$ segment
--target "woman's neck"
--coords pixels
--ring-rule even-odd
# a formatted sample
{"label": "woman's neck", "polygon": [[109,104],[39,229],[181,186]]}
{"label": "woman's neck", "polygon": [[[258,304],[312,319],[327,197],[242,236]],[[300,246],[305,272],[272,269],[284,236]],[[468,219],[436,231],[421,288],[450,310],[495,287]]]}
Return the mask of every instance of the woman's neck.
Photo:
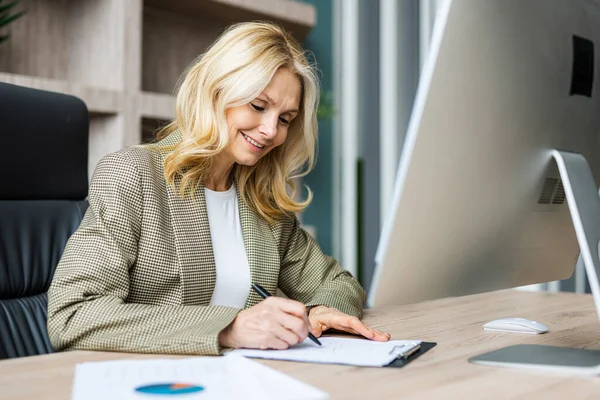
{"label": "woman's neck", "polygon": [[204,182],[204,186],[209,189],[215,191],[227,191],[231,186],[231,173],[234,163],[230,162],[226,162],[217,156],[212,168],[211,172]]}

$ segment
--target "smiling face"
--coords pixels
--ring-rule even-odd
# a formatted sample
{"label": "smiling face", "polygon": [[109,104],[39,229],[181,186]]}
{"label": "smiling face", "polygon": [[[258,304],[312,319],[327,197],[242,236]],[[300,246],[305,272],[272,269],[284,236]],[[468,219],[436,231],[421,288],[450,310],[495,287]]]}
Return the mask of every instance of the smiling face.
{"label": "smiling face", "polygon": [[276,147],[282,145],[286,140],[290,123],[298,113],[301,95],[301,86],[299,78],[288,69],[282,68],[277,71],[268,85],[258,97],[247,104],[227,109],[225,114],[229,131],[229,143],[220,156],[226,157],[229,164],[235,163],[247,166],[255,165],[258,161]]}

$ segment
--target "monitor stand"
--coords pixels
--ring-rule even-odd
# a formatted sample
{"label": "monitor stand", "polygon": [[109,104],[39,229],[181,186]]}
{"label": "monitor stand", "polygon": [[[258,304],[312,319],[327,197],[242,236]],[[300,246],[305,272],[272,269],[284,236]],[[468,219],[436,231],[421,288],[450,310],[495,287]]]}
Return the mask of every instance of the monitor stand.
{"label": "monitor stand", "polygon": [[598,271],[600,271],[600,198],[596,183],[588,163],[582,155],[553,149],[552,154],[556,161],[565,192],[570,212],[577,238],[587,277],[593,296],[598,316],[600,319],[600,286],[598,278]]}
{"label": "monitor stand", "polygon": [[[582,259],[593,296],[598,316],[600,319],[600,287],[598,277],[600,269],[600,196],[592,173],[588,163],[582,155],[553,149],[552,155],[556,161],[566,196],[580,249],[580,259]],[[482,365],[533,369],[591,375],[600,375],[600,350],[585,349],[529,344],[518,345],[506,347],[469,358],[469,362]]]}

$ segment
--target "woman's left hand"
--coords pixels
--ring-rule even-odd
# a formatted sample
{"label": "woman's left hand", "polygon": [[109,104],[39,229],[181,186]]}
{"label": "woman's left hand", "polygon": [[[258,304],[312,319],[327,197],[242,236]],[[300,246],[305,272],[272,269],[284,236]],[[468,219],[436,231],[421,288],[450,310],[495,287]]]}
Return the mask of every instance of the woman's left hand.
{"label": "woman's left hand", "polygon": [[356,317],[345,314],[335,309],[324,306],[315,306],[309,310],[308,318],[311,324],[311,333],[316,337],[320,337],[323,331],[330,329],[334,329],[357,335],[361,335],[368,339],[379,341],[386,341],[390,339],[391,335],[387,333],[369,327]]}

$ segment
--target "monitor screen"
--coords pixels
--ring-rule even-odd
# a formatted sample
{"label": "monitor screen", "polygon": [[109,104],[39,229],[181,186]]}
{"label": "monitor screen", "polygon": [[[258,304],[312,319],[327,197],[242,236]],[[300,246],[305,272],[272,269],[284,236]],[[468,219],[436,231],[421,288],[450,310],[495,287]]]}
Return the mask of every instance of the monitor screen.
{"label": "monitor screen", "polygon": [[[586,201],[591,204],[600,230],[600,200],[597,189],[600,176],[600,100],[598,47],[600,43],[600,2],[591,0],[556,1],[536,0],[456,0],[440,2],[429,55],[424,66],[397,172],[392,205],[382,229],[368,301],[369,306],[412,303],[430,299],[471,294],[568,278],[573,272],[580,250],[578,238],[567,199],[573,190],[557,160],[562,155],[578,155],[589,173],[578,187],[586,187]],[[593,259],[598,260],[598,241],[590,240]],[[575,173],[577,161],[569,169]]]}

